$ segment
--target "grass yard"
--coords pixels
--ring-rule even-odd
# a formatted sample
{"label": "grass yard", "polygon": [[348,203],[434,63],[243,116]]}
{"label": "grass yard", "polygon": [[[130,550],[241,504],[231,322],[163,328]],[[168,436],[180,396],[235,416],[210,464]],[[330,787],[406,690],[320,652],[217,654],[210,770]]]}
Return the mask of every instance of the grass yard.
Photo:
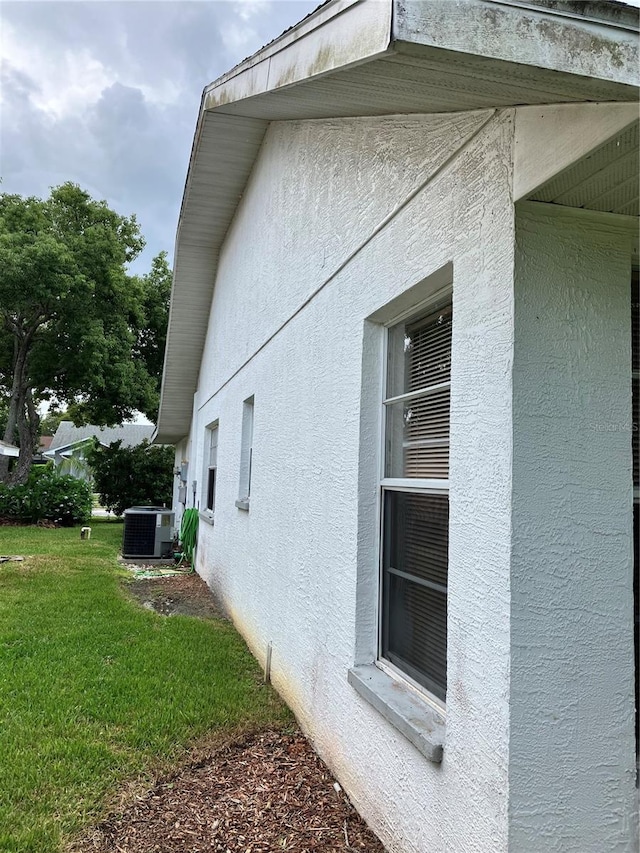
{"label": "grass yard", "polygon": [[179,758],[189,744],[210,733],[282,723],[292,718],[273,691],[262,684],[258,666],[230,624],[179,616],[167,618],[134,604],[122,591],[124,572],[115,564],[122,533],[121,523],[92,520],[92,538],[81,542],[78,529],[55,529],[0,527],[0,553],[26,555],[25,563],[0,563],[0,850],[15,853],[53,853],[62,849],[66,840],[98,814],[123,781]]}

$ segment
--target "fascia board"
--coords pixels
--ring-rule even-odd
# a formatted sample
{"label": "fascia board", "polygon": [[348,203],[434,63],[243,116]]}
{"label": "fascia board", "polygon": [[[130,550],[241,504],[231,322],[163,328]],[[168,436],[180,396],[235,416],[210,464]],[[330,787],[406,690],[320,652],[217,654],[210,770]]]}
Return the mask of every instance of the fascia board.
{"label": "fascia board", "polygon": [[205,92],[218,85],[227,82],[245,71],[249,68],[260,63],[286,48],[291,44],[324,24],[331,19],[341,14],[352,6],[363,2],[363,0],[333,0],[333,2],[324,3],[300,21],[292,26],[258,51],[226,72],[206,87]]}
{"label": "fascia board", "polygon": [[378,57],[389,51],[391,42],[393,6],[392,0],[337,0],[323,7],[269,45],[206,88],[203,97],[203,109],[215,109],[310,80],[339,69],[342,70]]}
{"label": "fascia board", "polygon": [[419,45],[529,66],[558,72],[638,87],[640,80],[640,57],[637,31],[616,26],[604,21],[578,16],[563,16],[544,6],[536,7],[485,0],[466,0],[454,3],[449,0],[395,0],[393,38],[396,48],[402,50],[398,42],[410,47]]}

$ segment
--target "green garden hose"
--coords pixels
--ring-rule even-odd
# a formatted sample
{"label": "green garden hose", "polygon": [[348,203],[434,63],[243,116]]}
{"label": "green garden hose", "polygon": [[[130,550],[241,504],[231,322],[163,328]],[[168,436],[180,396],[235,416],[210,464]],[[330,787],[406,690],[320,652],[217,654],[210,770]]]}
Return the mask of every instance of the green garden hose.
{"label": "green garden hose", "polygon": [[199,513],[198,509],[192,507],[184,510],[182,518],[179,537],[184,558],[193,566],[193,555],[197,540],[197,536],[199,523]]}

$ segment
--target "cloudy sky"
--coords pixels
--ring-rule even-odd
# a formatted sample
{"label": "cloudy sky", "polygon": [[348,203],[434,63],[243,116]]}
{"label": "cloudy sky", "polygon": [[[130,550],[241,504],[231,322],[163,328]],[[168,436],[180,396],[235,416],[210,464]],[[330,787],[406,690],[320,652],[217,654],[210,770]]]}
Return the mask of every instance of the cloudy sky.
{"label": "cloudy sky", "polygon": [[[143,272],[149,268],[151,257],[164,248],[172,255],[178,213],[202,88],[306,15],[319,4],[319,0],[128,0],[72,0],[63,3],[56,0],[2,0],[0,7],[0,52],[3,60],[0,94],[0,171],[3,192],[47,196],[50,187],[71,179],[124,214],[136,213],[149,246],[133,270]],[[640,0],[628,0],[637,7]]]}
{"label": "cloudy sky", "polygon": [[2,0],[0,7],[0,52],[3,60],[0,94],[0,170],[2,192],[47,196],[50,187],[71,179],[123,214],[136,213],[147,241],[147,250],[134,267],[135,272],[147,272],[152,257],[164,248],[172,255],[179,206],[203,87],[306,15],[319,4],[319,0],[176,0],[172,2],[76,0],[71,2],[16,0]]}

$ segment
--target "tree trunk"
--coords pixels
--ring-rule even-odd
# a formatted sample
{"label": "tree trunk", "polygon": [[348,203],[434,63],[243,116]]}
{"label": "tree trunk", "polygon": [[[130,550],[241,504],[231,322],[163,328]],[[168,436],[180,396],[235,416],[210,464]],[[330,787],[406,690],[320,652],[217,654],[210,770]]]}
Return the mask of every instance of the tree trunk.
{"label": "tree trunk", "polygon": [[16,427],[18,432],[20,454],[15,468],[9,473],[8,468],[9,458],[0,456],[0,481],[13,485],[26,483],[31,467],[39,425],[39,417],[32,398],[27,376],[27,363],[31,341],[33,336],[33,329],[20,340],[16,340],[12,392],[4,441],[14,443]]}
{"label": "tree trunk", "polygon": [[[18,401],[18,395],[20,383],[20,379],[17,375],[16,369],[18,362],[20,352],[18,339],[14,337],[13,377],[12,390],[9,407],[7,421],[3,438],[4,442],[11,444],[15,444],[15,434],[17,423]],[[7,482],[9,478],[9,465],[10,457],[2,456],[0,459],[0,482]]]}
{"label": "tree trunk", "polygon": [[22,392],[23,400],[18,416],[18,430],[20,446],[20,453],[16,466],[10,475],[9,482],[12,486],[25,483],[28,478],[31,469],[37,441],[39,436],[39,424],[40,420],[33,402],[31,390],[27,388]]}

